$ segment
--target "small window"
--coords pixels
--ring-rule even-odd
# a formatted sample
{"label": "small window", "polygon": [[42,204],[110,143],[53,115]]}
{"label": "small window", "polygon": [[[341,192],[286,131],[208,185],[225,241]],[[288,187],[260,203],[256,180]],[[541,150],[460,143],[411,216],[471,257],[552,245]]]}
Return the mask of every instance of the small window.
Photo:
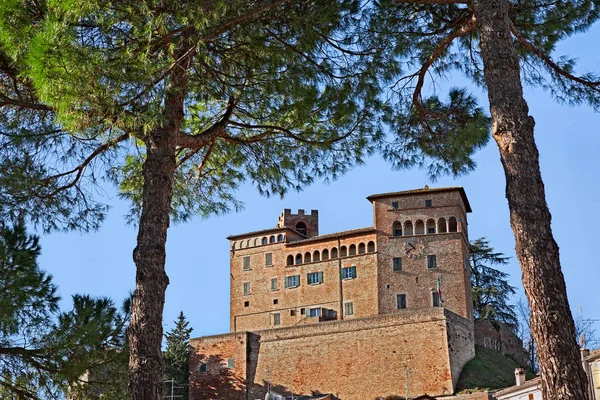
{"label": "small window", "polygon": [[342,268],[341,275],[342,279],[352,279],[356,278],[356,266],[352,266],[350,267],[346,267]]}
{"label": "small window", "polygon": [[432,301],[433,307],[440,307],[440,300],[439,295],[437,291],[433,291],[432,294]]}
{"label": "small window", "polygon": [[273,325],[280,325],[281,321],[280,320],[280,313],[274,313],[273,316]]}
{"label": "small window", "polygon": [[268,239],[265,237],[263,237],[262,240],[262,244],[264,245],[268,244]]}
{"label": "small window", "polygon": [[202,373],[206,373],[207,371],[207,366],[206,362],[201,361],[199,365],[199,372]]}
{"label": "small window", "polygon": [[307,274],[307,283],[310,284],[319,284],[323,282],[323,272],[321,271],[317,272],[312,272]]}
{"label": "small window", "polygon": [[227,361],[227,368],[232,369],[234,368],[235,364],[234,358],[228,358]]}
{"label": "small window", "polygon": [[305,308],[301,308],[300,310],[300,314],[303,315],[305,315],[306,311],[305,313]]}
{"label": "small window", "polygon": [[353,315],[353,303],[351,302],[348,302],[344,303],[344,315]]}
{"label": "small window", "polygon": [[270,236],[269,241],[271,243],[275,243],[276,241],[276,240],[275,236]]}
{"label": "small window", "polygon": [[271,266],[273,265],[272,260],[272,253],[266,253],[265,256],[265,266]]}
{"label": "small window", "polygon": [[406,309],[407,307],[406,298],[406,294],[398,294],[397,297],[397,308],[400,309]]}
{"label": "small window", "polygon": [[432,207],[432,201],[431,199],[427,199],[426,201],[425,199],[425,206],[428,208]]}
{"label": "small window", "polygon": [[393,260],[393,271],[402,271],[402,259],[399,257],[394,257]]}
{"label": "small window", "polygon": [[278,290],[278,279],[276,278],[272,278],[271,281],[271,290],[276,291],[274,290]]}
{"label": "small window", "polygon": [[321,315],[321,308],[312,308],[310,309],[309,310],[309,316],[312,317],[320,317]]}
{"label": "small window", "polygon": [[437,262],[436,255],[428,255],[427,257],[427,261],[428,269],[433,269],[437,268]]}
{"label": "small window", "polygon": [[300,275],[296,275],[292,276],[289,276],[285,277],[285,288],[291,288],[298,287],[300,284]]}
{"label": "small window", "polygon": [[243,258],[243,270],[249,270],[251,269],[250,262],[250,256],[246,256],[244,257]]}
{"label": "small window", "polygon": [[296,310],[292,309],[291,311],[290,309],[290,316],[296,316]]}
{"label": "small window", "polygon": [[436,232],[435,233],[435,228],[433,227],[428,227],[427,229],[427,233],[430,234],[435,234]]}
{"label": "small window", "polygon": [[250,293],[250,282],[244,282],[243,285],[243,294],[245,295],[249,295]]}
{"label": "small window", "polygon": [[249,301],[244,301],[244,307],[249,307]]}
{"label": "small window", "polygon": [[398,210],[398,201],[394,201],[390,204],[392,204],[392,209],[396,210],[397,208]]}
{"label": "small window", "polygon": [[401,222],[395,222],[393,225],[392,232],[394,237],[398,237],[402,236],[402,225],[399,223]]}
{"label": "small window", "polygon": [[283,240],[283,235],[281,234],[280,233],[277,237],[277,242],[282,242]]}
{"label": "small window", "polygon": [[276,305],[278,304],[278,299],[273,299],[273,304]]}

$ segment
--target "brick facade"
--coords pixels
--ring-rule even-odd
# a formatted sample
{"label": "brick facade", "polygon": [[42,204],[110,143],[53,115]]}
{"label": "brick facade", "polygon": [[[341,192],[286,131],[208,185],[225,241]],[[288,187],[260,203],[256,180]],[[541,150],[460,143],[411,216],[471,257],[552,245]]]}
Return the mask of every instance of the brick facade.
{"label": "brick facade", "polygon": [[[468,232],[467,215],[471,210],[463,188],[426,189],[374,195],[367,198],[373,205],[374,226],[319,236],[317,211],[292,213],[288,208],[282,213],[275,228],[230,236],[230,327],[232,334],[193,340],[195,353],[191,360],[193,399],[234,399],[242,391],[253,399],[264,398],[266,381],[296,394],[329,393],[348,399],[372,398],[375,393],[385,394],[400,393],[398,374],[406,372],[406,361],[392,361],[394,356],[410,354],[411,366],[421,378],[412,380],[411,394],[451,394],[463,365],[474,356],[471,289],[468,264]],[[228,358],[239,360],[245,367],[222,368]],[[226,389],[218,389],[216,383],[231,385]],[[200,374],[200,362],[209,370]],[[438,297],[438,281],[442,301]]]}

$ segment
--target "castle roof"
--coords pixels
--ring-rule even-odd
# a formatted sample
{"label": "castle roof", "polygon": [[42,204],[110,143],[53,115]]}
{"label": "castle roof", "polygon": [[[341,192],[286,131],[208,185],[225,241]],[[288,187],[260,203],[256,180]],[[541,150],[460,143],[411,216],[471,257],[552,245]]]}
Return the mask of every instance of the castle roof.
{"label": "castle roof", "polygon": [[374,227],[365,227],[367,228],[362,228],[331,233],[312,237],[311,238],[303,239],[296,240],[292,242],[287,242],[288,246],[299,244],[297,245],[302,245],[306,243],[324,240],[328,240],[334,238],[351,236],[368,233],[372,233],[376,231]]}
{"label": "castle roof", "polygon": [[286,231],[290,231],[302,236],[306,236],[292,228],[288,227],[276,227],[272,228],[255,231],[245,233],[241,234],[230,235],[225,239],[233,240],[250,236],[258,235],[263,234],[276,233]]}
{"label": "castle roof", "polygon": [[445,192],[458,191],[465,205],[467,212],[472,212],[470,205],[463,187],[453,187],[431,188],[425,185],[425,188],[409,190],[405,191],[384,193],[380,194],[374,194],[367,197],[367,198],[371,203],[375,199],[379,198],[392,197],[408,196],[418,194],[434,193]]}

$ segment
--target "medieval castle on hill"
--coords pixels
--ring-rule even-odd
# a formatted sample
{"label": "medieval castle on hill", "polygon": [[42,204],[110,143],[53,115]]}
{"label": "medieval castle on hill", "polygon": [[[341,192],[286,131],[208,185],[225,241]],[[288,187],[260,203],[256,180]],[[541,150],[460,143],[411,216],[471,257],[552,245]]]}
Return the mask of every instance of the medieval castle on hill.
{"label": "medieval castle on hill", "polygon": [[373,204],[374,224],[370,227],[319,236],[318,211],[292,213],[289,209],[284,210],[274,228],[230,236],[231,260],[230,333],[192,339],[190,398],[194,400],[216,399],[241,400],[264,399],[269,390],[288,395],[330,394],[342,400],[361,400],[408,392],[409,396],[453,394],[462,367],[474,356],[474,330],[468,255],[469,251],[467,215],[472,210],[462,187],[430,188],[421,189],[373,195],[366,198]]}

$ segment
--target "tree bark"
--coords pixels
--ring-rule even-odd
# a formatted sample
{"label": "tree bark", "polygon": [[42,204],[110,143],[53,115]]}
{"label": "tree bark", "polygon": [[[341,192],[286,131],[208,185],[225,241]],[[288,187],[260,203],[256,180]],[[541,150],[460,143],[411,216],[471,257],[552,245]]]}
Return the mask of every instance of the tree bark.
{"label": "tree bark", "polygon": [[168,279],[165,270],[167,231],[169,226],[176,160],[177,139],[184,116],[184,102],[187,86],[187,77],[192,55],[191,49],[187,55],[177,55],[176,60],[182,60],[172,68],[164,103],[163,126],[149,133],[146,138],[146,159],[143,166],[143,202],[136,247],[133,256],[136,267],[136,286],[133,299],[131,321],[128,334],[130,351],[129,370],[129,392],[131,400],[163,400],[164,384],[164,365],[161,348],[163,334],[162,317]]}
{"label": "tree bark", "polygon": [[560,267],[559,250],[551,230],[551,217],[545,198],[545,192],[539,166],[539,155],[534,139],[534,119],[529,115],[521,84],[519,60],[515,50],[509,28],[509,0],[473,0],[484,68],[484,78],[487,86],[491,114],[493,118],[492,134],[499,148],[506,177],[506,191],[510,212],[510,219],[516,242],[516,253],[522,269],[522,280],[531,310],[530,319],[531,330],[536,343],[544,398],[551,400],[565,399],[588,400],[587,378],[582,367],[580,355],[575,336],[575,328],[568,302],[564,278]]}

